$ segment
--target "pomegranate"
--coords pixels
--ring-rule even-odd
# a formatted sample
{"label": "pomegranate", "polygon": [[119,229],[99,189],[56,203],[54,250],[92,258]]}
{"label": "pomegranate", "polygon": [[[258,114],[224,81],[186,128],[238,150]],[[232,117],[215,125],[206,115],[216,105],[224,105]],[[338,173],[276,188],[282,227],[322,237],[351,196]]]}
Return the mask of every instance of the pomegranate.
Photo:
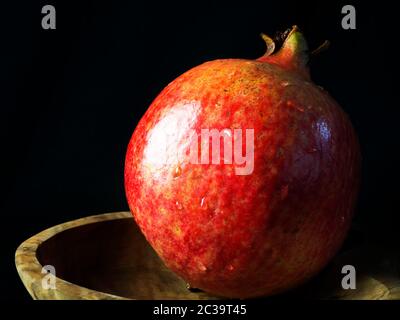
{"label": "pomegranate", "polygon": [[349,229],[357,196],[360,161],[358,140],[347,116],[326,91],[312,83],[307,65],[308,51],[306,41],[296,26],[287,33],[281,48],[275,53],[274,42],[263,34],[267,47],[266,54],[256,60],[236,59],[222,59],[204,63],[186,72],[173,81],[158,95],[136,127],[129,144],[125,162],[125,188],[130,210],[146,238],[167,266],[192,286],[218,296],[244,298],[272,295],[299,285],[320,271],[338,251]]}

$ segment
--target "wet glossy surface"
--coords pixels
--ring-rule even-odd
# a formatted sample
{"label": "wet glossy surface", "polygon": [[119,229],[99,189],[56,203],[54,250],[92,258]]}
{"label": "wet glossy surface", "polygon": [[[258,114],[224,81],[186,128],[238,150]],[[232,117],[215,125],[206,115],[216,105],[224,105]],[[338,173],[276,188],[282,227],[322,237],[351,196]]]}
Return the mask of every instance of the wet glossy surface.
{"label": "wet glossy surface", "polygon": [[[275,293],[304,281],[321,269],[338,249],[344,238],[350,223],[358,186],[359,151],[356,136],[346,115],[325,91],[311,83],[308,78],[273,64],[258,61],[226,59],[207,62],[183,74],[166,87],[154,101],[136,128],[128,148],[125,171],[126,190],[130,208],[149,242],[170,268],[196,286],[218,294],[239,297]],[[238,129],[254,129],[254,171],[248,175],[235,175],[236,164],[193,164],[190,160],[190,135],[203,129],[231,130]]]}

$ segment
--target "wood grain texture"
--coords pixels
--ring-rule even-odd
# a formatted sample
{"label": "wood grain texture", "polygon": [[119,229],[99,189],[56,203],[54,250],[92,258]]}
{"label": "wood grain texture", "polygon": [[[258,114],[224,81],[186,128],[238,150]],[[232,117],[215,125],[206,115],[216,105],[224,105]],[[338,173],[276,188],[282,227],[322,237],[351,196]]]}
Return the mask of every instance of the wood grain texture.
{"label": "wood grain texture", "polygon": [[[108,300],[121,299],[219,299],[204,292],[192,292],[187,289],[187,283],[167,269],[149,245],[134,222],[130,212],[116,212],[87,217],[58,225],[43,231],[23,242],[16,251],[15,260],[18,273],[27,290],[34,299],[104,299]],[[399,255],[370,246],[363,246],[340,253],[330,265],[319,275],[301,287],[281,295],[269,299],[294,299],[298,298],[325,299],[400,299],[400,278]],[[341,288],[342,268],[345,264],[355,265],[357,272],[357,290],[345,290]],[[41,272],[44,265],[53,265],[56,270],[56,289],[46,289],[42,287],[42,280],[45,275]]]}

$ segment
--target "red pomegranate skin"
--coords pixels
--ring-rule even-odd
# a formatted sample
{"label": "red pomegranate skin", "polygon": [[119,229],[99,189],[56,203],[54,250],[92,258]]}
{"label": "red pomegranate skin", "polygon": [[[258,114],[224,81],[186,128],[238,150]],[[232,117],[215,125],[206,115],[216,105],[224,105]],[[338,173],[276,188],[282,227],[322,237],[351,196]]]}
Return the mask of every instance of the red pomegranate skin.
{"label": "red pomegranate skin", "polygon": [[[188,71],[170,83],[153,102],[135,129],[127,150],[125,166],[125,188],[130,210],[146,238],[167,266],[191,285],[214,295],[235,298],[245,298],[272,295],[299,285],[320,271],[338,251],[349,229],[358,191],[360,157],[358,140],[347,116],[326,91],[311,82],[305,60],[306,42],[295,26],[278,52],[255,60],[227,59],[207,62]],[[206,128],[225,129],[254,128],[254,170],[248,175],[235,175],[235,164],[192,164],[189,158],[188,132],[197,131]]]}

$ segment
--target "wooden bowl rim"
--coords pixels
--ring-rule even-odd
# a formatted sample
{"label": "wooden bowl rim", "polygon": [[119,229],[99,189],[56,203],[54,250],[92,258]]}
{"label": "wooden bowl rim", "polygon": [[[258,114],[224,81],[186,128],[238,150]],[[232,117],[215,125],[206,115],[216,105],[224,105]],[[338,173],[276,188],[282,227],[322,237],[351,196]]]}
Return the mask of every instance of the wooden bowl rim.
{"label": "wooden bowl rim", "polygon": [[45,275],[42,272],[43,265],[39,262],[37,255],[37,251],[41,244],[58,234],[70,229],[82,226],[106,221],[132,218],[131,212],[127,211],[99,214],[85,217],[59,224],[42,231],[26,240],[20,244],[15,253],[15,263],[17,271],[25,287],[33,299],[45,300],[52,299],[71,299],[75,300],[82,299],[117,300],[123,300],[128,299],[123,297],[94,290],[74,284],[56,276],[56,289],[46,289],[42,288],[42,280]]}

